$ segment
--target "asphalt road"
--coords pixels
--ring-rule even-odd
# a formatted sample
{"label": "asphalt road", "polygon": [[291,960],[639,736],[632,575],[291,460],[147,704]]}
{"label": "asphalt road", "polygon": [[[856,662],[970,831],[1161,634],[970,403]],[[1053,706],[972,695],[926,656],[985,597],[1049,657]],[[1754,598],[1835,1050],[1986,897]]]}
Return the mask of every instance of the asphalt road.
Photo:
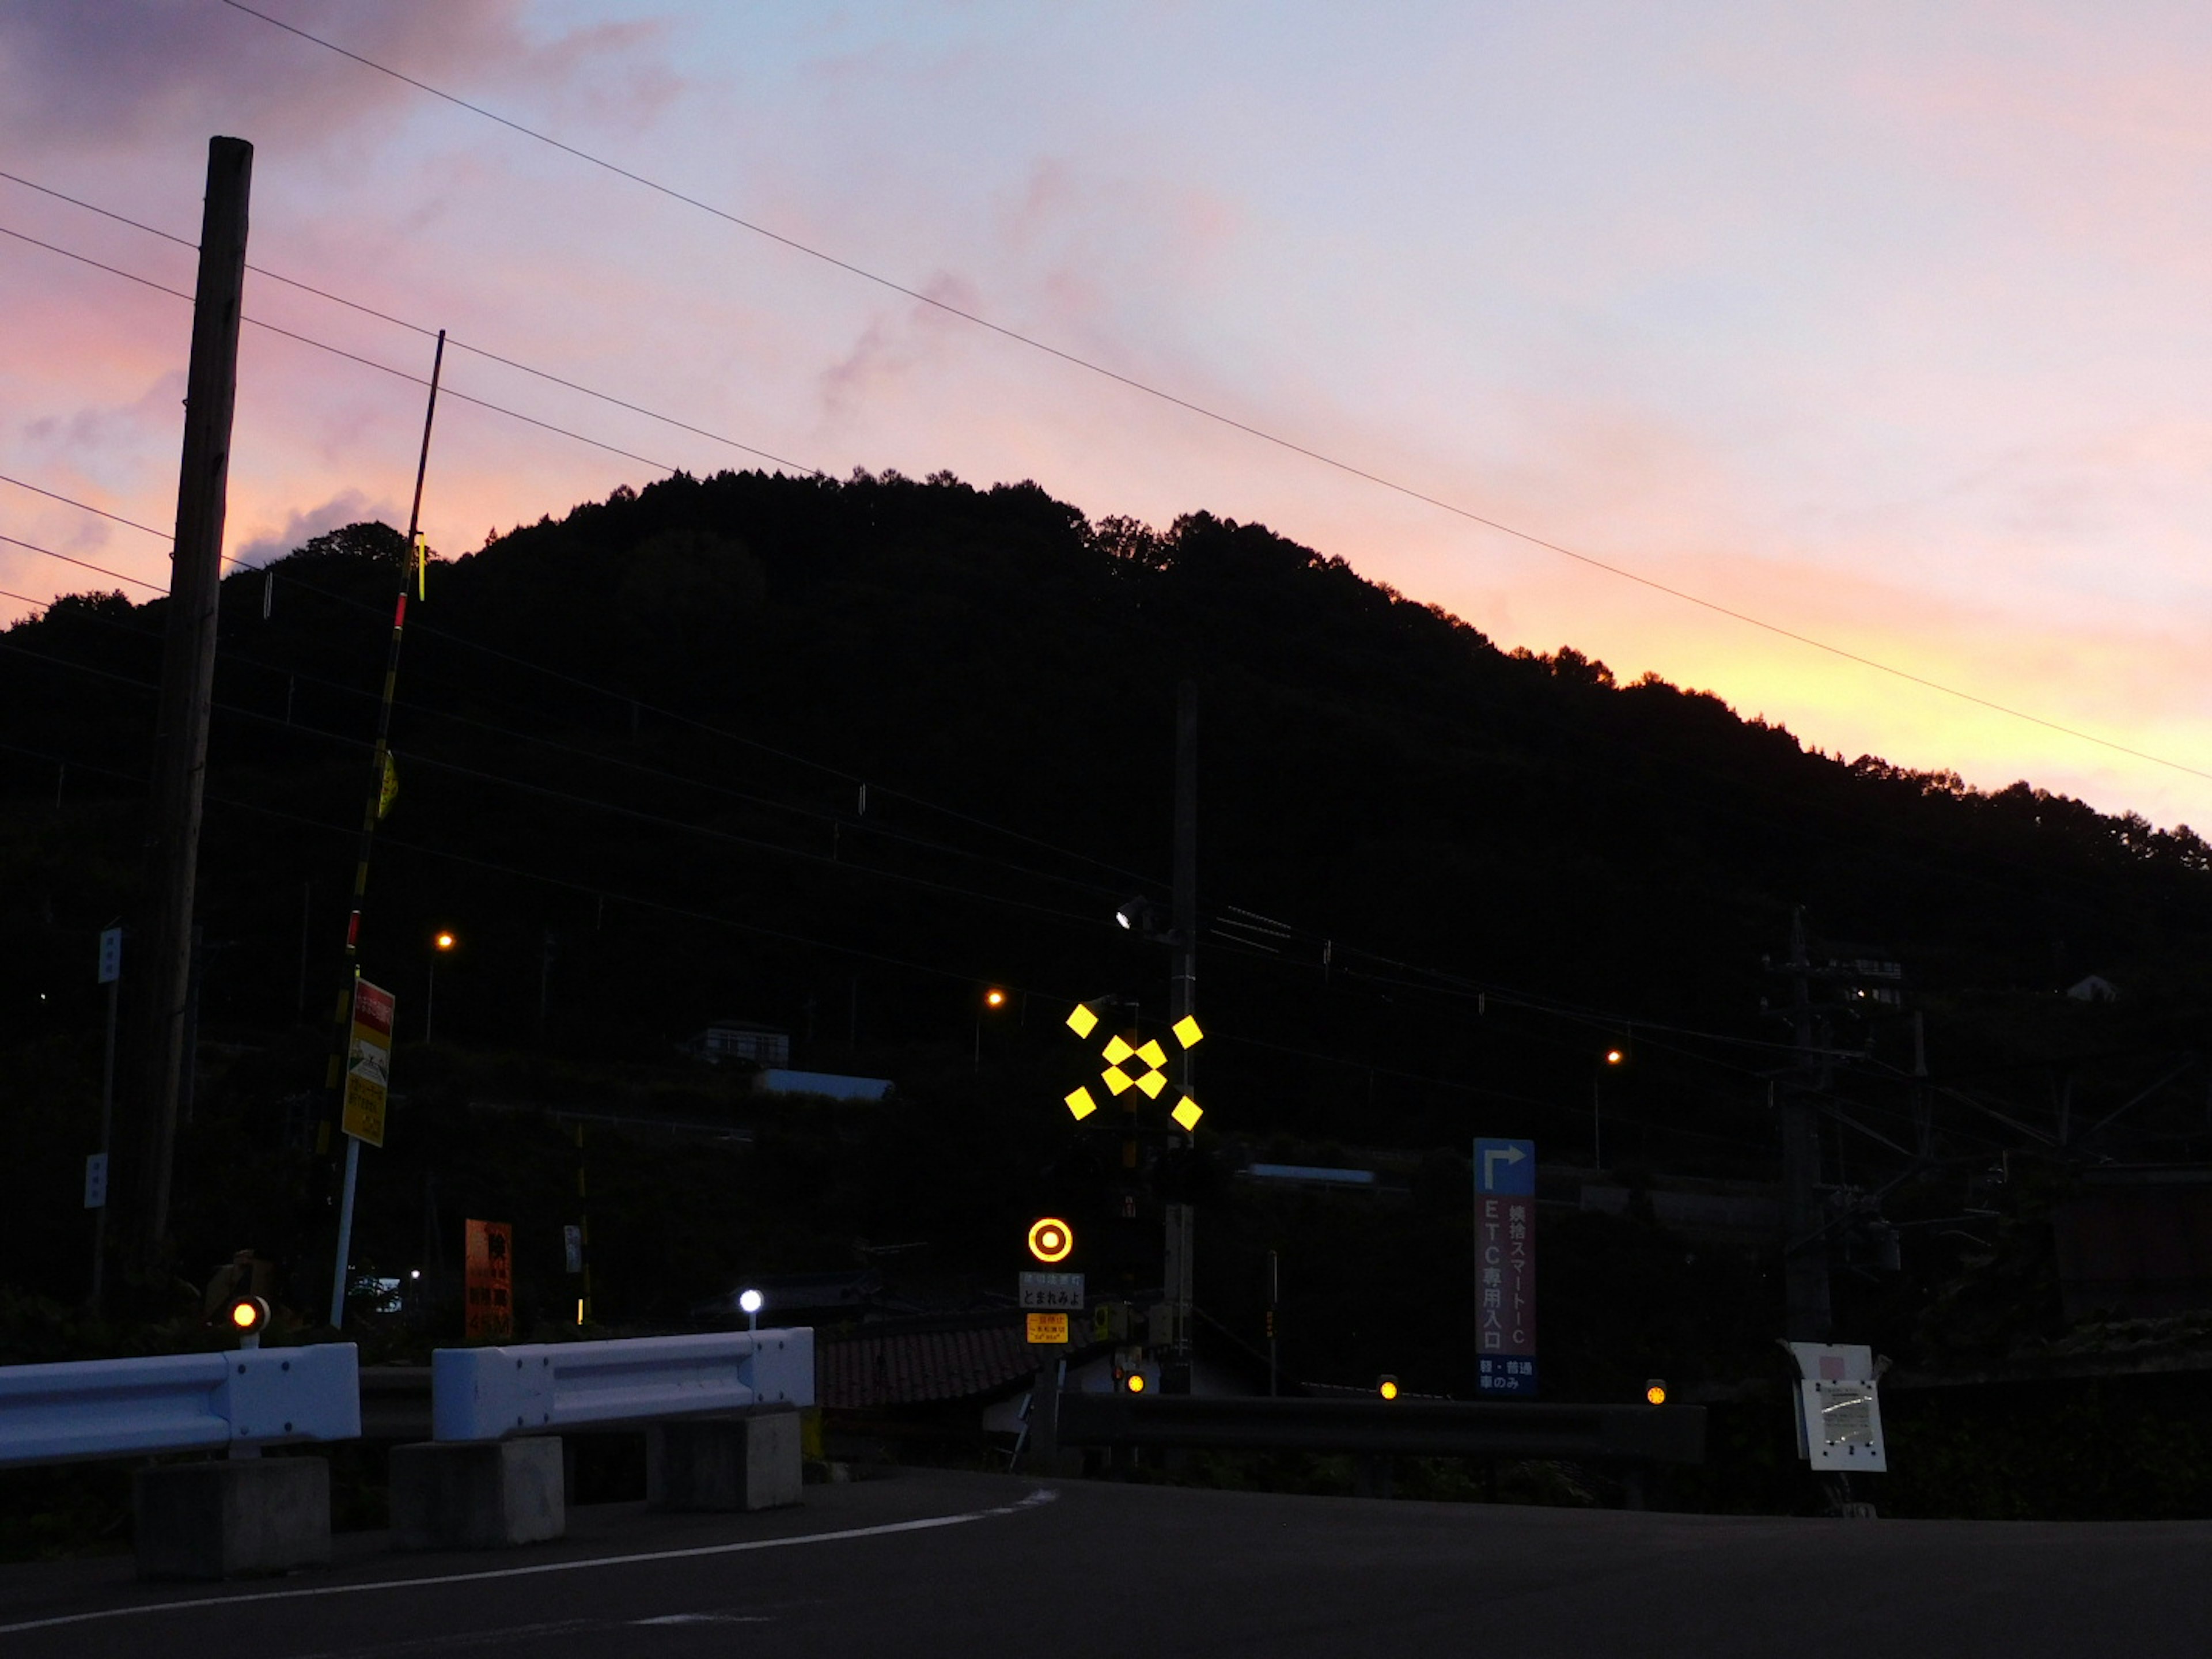
{"label": "asphalt road", "polygon": [[809,1489],[803,1508],[750,1516],[666,1516],[617,1504],[573,1510],[568,1540],[498,1554],[393,1557],[377,1534],[343,1538],[332,1568],[279,1580],[207,1587],[140,1586],[123,1559],[0,1569],[0,1656],[221,1656],[222,1659],[691,1659],[691,1656],[1547,1656],[1786,1659],[2212,1654],[2212,1522],[2083,1524],[1748,1519],[1303,1498],[911,1471],[885,1480]]}

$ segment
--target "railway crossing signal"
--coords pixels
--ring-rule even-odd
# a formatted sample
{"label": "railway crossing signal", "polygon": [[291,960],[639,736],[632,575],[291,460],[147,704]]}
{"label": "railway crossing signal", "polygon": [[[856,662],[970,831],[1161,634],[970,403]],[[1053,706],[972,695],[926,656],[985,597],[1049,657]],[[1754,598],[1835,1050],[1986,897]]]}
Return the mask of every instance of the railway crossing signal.
{"label": "railway crossing signal", "polygon": [[1036,1220],[1028,1230],[1027,1241],[1029,1251],[1041,1263],[1054,1264],[1065,1261],[1073,1251],[1074,1242],[1073,1229],[1066,1222],[1057,1218],[1047,1217]]}
{"label": "railway crossing signal", "polygon": [[[1168,1085],[1169,1052],[1157,1038],[1133,1044],[1118,1032],[1110,1037],[1100,1054],[1105,1064],[1100,1079],[1110,1096],[1119,1097],[1133,1088],[1150,1099],[1158,1100]],[[1065,1021],[1079,1038],[1087,1040],[1100,1024],[1099,1016],[1088,1004],[1079,1004]],[[1099,1103],[1087,1085],[1071,1091],[1063,1101],[1079,1122],[1098,1109]],[[1171,1034],[1184,1052],[1194,1047],[1205,1036],[1194,1016],[1185,1015],[1171,1026]],[[1203,1111],[1188,1094],[1182,1096],[1169,1115],[1187,1133],[1193,1131]]]}

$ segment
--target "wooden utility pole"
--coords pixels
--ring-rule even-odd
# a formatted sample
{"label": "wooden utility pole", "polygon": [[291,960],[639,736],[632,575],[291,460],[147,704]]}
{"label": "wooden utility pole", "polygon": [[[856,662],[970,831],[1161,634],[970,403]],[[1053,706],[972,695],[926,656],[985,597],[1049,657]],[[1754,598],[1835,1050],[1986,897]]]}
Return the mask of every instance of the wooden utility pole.
{"label": "wooden utility pole", "polygon": [[217,136],[210,141],[162,675],[158,706],[152,805],[147,850],[147,962],[137,1024],[144,1158],[137,1192],[145,1228],[142,1250],[149,1267],[159,1263],[167,1245],[191,965],[196,870],[200,835],[246,257],[252,147],[241,139]]}

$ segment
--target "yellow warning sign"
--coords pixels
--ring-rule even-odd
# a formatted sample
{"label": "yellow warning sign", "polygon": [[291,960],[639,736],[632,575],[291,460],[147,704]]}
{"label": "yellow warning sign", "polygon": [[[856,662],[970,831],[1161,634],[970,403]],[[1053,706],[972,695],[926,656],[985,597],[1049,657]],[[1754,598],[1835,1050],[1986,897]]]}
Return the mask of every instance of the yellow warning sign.
{"label": "yellow warning sign", "polygon": [[1069,1318],[1066,1313],[1030,1312],[1026,1316],[1027,1342],[1031,1345],[1047,1345],[1066,1344],[1069,1340]]}

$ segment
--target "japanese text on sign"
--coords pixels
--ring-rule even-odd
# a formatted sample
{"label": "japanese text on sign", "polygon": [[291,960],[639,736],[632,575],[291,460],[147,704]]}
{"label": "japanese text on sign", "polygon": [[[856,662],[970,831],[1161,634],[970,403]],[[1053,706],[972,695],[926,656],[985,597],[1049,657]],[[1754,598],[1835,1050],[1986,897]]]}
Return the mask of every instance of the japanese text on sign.
{"label": "japanese text on sign", "polygon": [[1475,1208],[1475,1304],[1479,1391],[1491,1394],[1533,1395],[1536,1392],[1534,1174],[1535,1160],[1533,1142],[1484,1139],[1474,1143]]}
{"label": "japanese text on sign", "polygon": [[379,1148],[384,1144],[394,1006],[392,995],[365,981],[356,981],[349,1057],[343,1101],[341,1127],[346,1134]]}
{"label": "japanese text on sign", "polygon": [[513,1335],[512,1276],[512,1229],[508,1224],[468,1219],[465,1229],[465,1334],[470,1340],[504,1340]]}
{"label": "japanese text on sign", "polygon": [[1024,1310],[1082,1310],[1085,1304],[1085,1279],[1083,1273],[1021,1272],[1018,1283],[1019,1304]]}

